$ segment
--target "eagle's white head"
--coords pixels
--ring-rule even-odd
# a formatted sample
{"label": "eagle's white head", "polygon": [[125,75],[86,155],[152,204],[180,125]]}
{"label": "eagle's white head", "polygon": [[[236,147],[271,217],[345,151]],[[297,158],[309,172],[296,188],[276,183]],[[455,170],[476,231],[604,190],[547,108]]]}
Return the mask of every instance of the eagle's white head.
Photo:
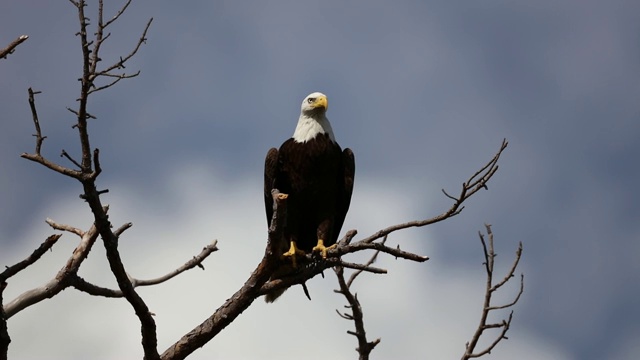
{"label": "eagle's white head", "polygon": [[293,139],[299,143],[303,143],[313,139],[319,134],[327,134],[332,141],[335,142],[335,140],[331,126],[326,116],[328,105],[327,96],[319,92],[315,92],[305,97],[301,105],[301,111],[298,123],[293,135]]}

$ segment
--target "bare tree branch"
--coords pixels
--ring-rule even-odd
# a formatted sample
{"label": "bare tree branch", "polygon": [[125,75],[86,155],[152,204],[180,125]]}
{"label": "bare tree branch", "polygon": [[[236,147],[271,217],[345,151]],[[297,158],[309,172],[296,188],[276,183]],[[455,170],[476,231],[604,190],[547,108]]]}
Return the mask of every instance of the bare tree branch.
{"label": "bare tree branch", "polygon": [[40,155],[42,143],[46,137],[42,136],[40,125],[35,104],[35,94],[39,94],[39,91],[33,91],[31,87],[27,90],[29,95],[28,99],[36,131],[34,135],[36,138],[36,151],[35,149],[36,154]]}
{"label": "bare tree branch", "polygon": [[102,74],[105,76],[113,77],[116,79],[111,82],[107,84],[90,90],[89,94],[103,90],[112,86],[119,82],[120,80],[125,79],[132,78],[138,76],[140,73],[140,71],[137,72],[129,75],[123,74],[116,75],[112,75]]}
{"label": "bare tree branch", "polygon": [[[135,47],[129,54],[124,57],[120,57],[120,60],[103,70],[97,70],[97,64],[101,60],[98,55],[102,44],[111,34],[104,35],[104,30],[121,16],[126,11],[132,0],[126,2],[112,19],[104,23],[103,8],[103,0],[99,0],[98,23],[95,42],[93,50],[93,56],[91,60],[90,71],[92,75],[90,79],[92,83],[92,89],[88,91],[87,95],[106,89],[116,84],[121,80],[135,77],[139,75],[140,71],[127,75],[126,73],[114,74],[111,71],[125,68],[125,63],[133,57],[147,40],[146,36],[151,24],[153,17],[148,21]],[[115,79],[105,85],[99,86],[95,86],[95,81],[100,77],[110,77]]]}
{"label": "bare tree branch", "polygon": [[[98,71],[97,66],[100,59],[100,47],[109,36],[104,34],[104,28],[120,17],[129,5],[130,0],[121,8],[113,19],[105,24],[103,20],[103,0],[98,0],[98,23],[94,40],[89,40],[88,34],[89,20],[85,13],[86,0],[70,0],[77,10],[80,29],[78,34],[82,51],[83,67],[78,109],[72,112],[78,116],[75,127],[78,131],[82,153],[81,162],[76,162],[67,153],[66,157],[81,169],[73,170],[56,164],[43,157],[40,152],[43,139],[33,98],[33,91],[29,90],[31,107],[36,133],[36,154],[21,154],[24,158],[37,162],[55,171],[79,180],[83,186],[82,198],[86,200],[94,216],[94,224],[98,234],[102,237],[110,267],[124,296],[134,309],[141,323],[142,342],[146,360],[159,359],[155,321],[141,297],[135,292],[122,263],[118,249],[118,235],[111,230],[111,224],[99,197],[108,190],[97,190],[95,180],[101,171],[98,148],[92,152],[90,143],[87,120],[91,116],[87,111],[88,98],[94,87],[94,80],[99,76],[115,76],[108,72],[116,68],[124,68],[124,63],[136,54],[141,45],[146,39],[146,34],[152,20],[147,23],[142,36],[133,51],[106,70]],[[24,293],[25,297],[14,300],[5,310],[8,318],[21,308],[12,305],[26,306],[56,294],[69,285],[68,281],[74,278],[75,271],[72,276],[66,275],[47,284],[45,289],[34,289],[34,293]],[[130,77],[123,74],[122,78]]]}
{"label": "bare tree branch", "polygon": [[55,234],[50,236],[30,255],[25,259],[18,263],[12,266],[6,268],[0,275],[0,283],[4,282],[10,278],[34,263],[41,258],[41,257],[47,250],[51,249],[58,240],[63,234]]}
{"label": "bare tree branch", "polygon": [[59,173],[79,180],[81,176],[81,172],[64,167],[48,160],[41,155],[41,150],[42,144],[46,136],[43,136],[41,130],[35,103],[35,95],[41,93],[38,91],[33,91],[32,88],[28,88],[29,99],[29,103],[32,115],[32,118],[36,132],[34,135],[36,138],[36,146],[34,154],[25,153],[21,154],[21,157],[38,163],[50,169]]}
{"label": "bare tree branch", "polygon": [[439,222],[459,214],[464,209],[463,202],[472,196],[481,189],[486,188],[486,184],[498,170],[498,160],[508,145],[507,139],[503,139],[500,149],[489,162],[463,183],[461,191],[457,198],[449,195],[445,192],[445,195],[454,200],[454,204],[447,210],[439,215],[429,219],[412,221],[387,227],[364,239],[360,240],[360,242],[370,243],[376,240],[384,237],[396,231],[412,227],[422,227]]}
{"label": "bare tree branch", "polygon": [[115,16],[110,20],[103,25],[102,28],[105,29],[119,18],[126,10],[130,4],[131,4],[132,0],[128,0],[119,10]]}
{"label": "bare tree branch", "polygon": [[8,347],[11,341],[7,327],[7,321],[11,314],[8,314],[3,305],[3,292],[7,285],[7,280],[11,277],[15,275],[40,259],[43,254],[53,246],[62,235],[63,234],[55,234],[50,236],[29,256],[24,260],[12,266],[6,268],[0,275],[0,360],[4,360],[7,359],[8,351]]}
{"label": "bare tree branch", "polygon": [[364,250],[367,249],[375,250],[389,254],[397,258],[401,258],[418,262],[423,262],[428,260],[428,257],[416,254],[402,250],[398,247],[394,248],[387,246],[377,242],[365,242],[366,239],[347,245],[339,245],[335,248],[328,251],[328,257],[338,257],[346,254]]}
{"label": "bare tree branch", "polygon": [[[135,47],[129,54],[122,58],[117,62],[105,69],[96,73],[97,76],[105,76],[107,75],[114,76],[110,74],[113,70],[117,69],[121,69],[125,68],[124,64],[133,57],[137,53],[140,48],[142,44],[146,43],[147,38],[146,37],[148,31],[153,20],[151,17],[147,23]],[[137,76],[139,72],[134,75],[123,76],[126,78],[129,77],[133,77]]]}
{"label": "bare tree branch", "polygon": [[210,244],[203,248],[202,252],[198,255],[194,256],[193,258],[177,269],[163,276],[154,279],[144,280],[139,280],[131,277],[131,281],[134,287],[139,286],[148,286],[162,283],[169,280],[185,271],[193,268],[197,266],[204,270],[202,263],[202,261],[208,257],[212,252],[218,251],[217,244],[217,240],[215,240]]}
{"label": "bare tree branch", "polygon": [[277,259],[274,247],[283,240],[283,225],[285,217],[287,195],[279,193],[275,188],[272,192],[274,208],[266,249],[263,258],[244,285],[208,318],[172,345],[161,355],[161,359],[183,359],[208,342],[233,321],[252,304],[255,299],[261,295],[261,288],[268,280],[277,264]]}
{"label": "bare tree branch", "polygon": [[[367,340],[364,324],[364,317],[361,305],[356,294],[351,292],[351,286],[353,282],[362,272],[361,270],[356,271],[350,276],[349,281],[345,281],[343,266],[338,266],[333,268],[337,277],[340,289],[334,291],[343,295],[346,299],[349,305],[344,307],[351,309],[351,313],[341,313],[336,309],[339,315],[345,319],[353,321],[355,326],[355,331],[348,331],[348,333],[356,337],[358,341],[358,346],[356,350],[359,354],[359,360],[368,360],[371,352],[381,340],[380,338],[370,341]],[[365,265],[368,267],[375,262],[380,251],[377,249]],[[382,242],[382,246],[386,242],[387,238],[385,237]]]}
{"label": "bare tree branch", "polygon": [[[155,285],[163,283],[188,270],[198,267],[204,270],[202,263],[210,254],[218,250],[217,245],[217,240],[214,240],[212,243],[204,247],[200,254],[195,256],[183,265],[163,276],[157,278],[145,280],[146,279],[137,279],[129,276],[130,281],[134,287]],[[71,285],[77,289],[91,295],[115,298],[123,297],[123,293],[121,290],[117,290],[105,288],[92,284],[81,278],[76,276]]]}
{"label": "bare tree branch", "polygon": [[69,0],[76,6],[80,25],[80,31],[75,35],[79,35],[81,44],[83,70],[81,80],[81,87],[79,101],[79,107],[77,111],[77,127],[80,139],[82,156],[81,165],[82,174],[91,173],[91,149],[87,127],[87,109],[88,93],[92,84],[91,61],[90,55],[91,55],[90,42],[87,37],[87,33],[88,19],[85,14],[85,10],[86,4],[84,0],[75,1]]}
{"label": "bare tree branch", "polygon": [[359,264],[355,263],[347,262],[340,260],[336,261],[335,264],[332,260],[328,260],[327,263],[333,266],[336,266],[344,268],[349,268],[357,271],[361,273],[363,272],[367,272],[375,274],[387,274],[388,271],[386,269],[370,266],[370,264]]}
{"label": "bare tree branch", "polygon": [[20,311],[43,300],[54,296],[69,286],[70,277],[76,274],[81,264],[86,258],[97,238],[98,234],[96,227],[92,226],[88,231],[83,233],[81,240],[64,266],[58,272],[55,277],[42,286],[26,291],[4,306],[5,313],[8,319]]}
{"label": "bare tree branch", "polygon": [[157,345],[156,324],[146,304],[135,290],[133,285],[129,280],[118,250],[118,238],[111,229],[111,224],[106,213],[103,212],[100,198],[93,179],[83,181],[84,193],[86,200],[94,214],[95,224],[102,238],[110,268],[115,277],[119,287],[127,300],[132,306],[141,323],[142,341],[146,360],[160,359],[157,350]]}
{"label": "bare tree branch", "polygon": [[119,237],[120,237],[122,233],[134,225],[130,222],[124,224],[116,230],[114,232],[115,235]]}
{"label": "bare tree branch", "polygon": [[74,234],[82,238],[83,234],[84,236],[84,231],[78,228],[73,227],[69,225],[63,224],[59,224],[54,221],[48,218],[44,221],[53,228],[57,230],[69,232]]}
{"label": "bare tree branch", "polygon": [[81,165],[74,159],[63,149],[61,152],[61,153],[60,157],[64,157],[66,158],[72,163],[80,169],[81,167]]}
{"label": "bare tree branch", "polygon": [[[111,229],[111,224],[106,214],[102,209],[100,195],[106,191],[98,191],[94,182],[101,171],[98,148],[92,152],[90,144],[87,119],[88,115],[87,109],[88,99],[96,77],[101,75],[97,68],[98,62],[101,61],[99,52],[101,46],[108,36],[104,36],[103,5],[103,0],[98,1],[98,24],[94,40],[90,41],[87,36],[89,23],[85,12],[86,2],[82,0],[75,1],[70,0],[77,8],[80,27],[79,35],[82,49],[83,69],[79,101],[79,106],[77,112],[77,129],[79,134],[82,155],[81,166],[81,175],[79,179],[83,186],[83,197],[89,205],[94,216],[95,225],[104,243],[110,268],[116,279],[119,287],[124,296],[133,308],[141,323],[142,343],[146,360],[158,360],[156,325],[147,305],[135,290],[133,285],[129,280],[118,250],[118,237]],[[135,54],[144,40],[140,40],[134,51],[127,56],[123,62],[122,58],[117,64],[122,64]],[[126,2],[116,17],[117,19],[129,4]],[[150,24],[149,22],[143,34],[143,39]]]}
{"label": "bare tree branch", "polygon": [[[507,319],[503,320],[499,323],[487,323],[487,321],[490,311],[495,310],[509,308],[516,304],[522,295],[524,288],[524,277],[521,273],[520,281],[520,285],[518,293],[513,301],[504,305],[496,306],[491,306],[492,294],[513,277],[520,260],[522,252],[522,243],[519,244],[513,265],[503,279],[493,286],[493,277],[495,260],[496,254],[494,250],[494,239],[491,226],[487,223],[485,226],[488,236],[489,242],[488,247],[483,233],[478,233],[483,247],[485,261],[485,269],[487,276],[484,302],[480,322],[473,336],[470,341],[466,343],[465,352],[462,357],[462,360],[466,360],[483,356],[490,353],[501,340],[507,339],[506,334],[510,327],[513,315],[513,311],[511,311]],[[488,329],[500,329],[500,333],[492,343],[484,349],[476,352],[476,348],[481,336]]]}
{"label": "bare tree branch", "polygon": [[70,281],[70,286],[72,286],[78,290],[86,293],[93,296],[99,296],[109,298],[122,298],[123,294],[121,290],[118,290],[102,287],[89,282],[77,275]]}
{"label": "bare tree branch", "polygon": [[27,35],[21,35],[10,43],[8,46],[3,49],[0,50],[0,59],[5,58],[10,54],[12,54],[17,46],[28,39],[30,37]]}

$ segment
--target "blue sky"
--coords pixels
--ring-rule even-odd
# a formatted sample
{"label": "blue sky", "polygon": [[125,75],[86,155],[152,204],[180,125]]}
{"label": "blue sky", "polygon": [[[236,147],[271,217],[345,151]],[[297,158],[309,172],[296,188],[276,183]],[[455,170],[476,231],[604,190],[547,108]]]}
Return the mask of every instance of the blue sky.
{"label": "blue sky", "polygon": [[[161,350],[201,321],[238,288],[262,255],[266,227],[260,190],[264,155],[292,134],[303,97],[316,90],[329,95],[329,117],[340,144],[354,149],[357,165],[356,190],[345,228],[357,228],[362,236],[397,222],[433,216],[449,206],[440,189],[454,190],[496,152],[503,137],[511,141],[489,190],[471,199],[461,216],[426,229],[406,231],[390,239],[432,258],[421,266],[382,258],[380,265],[389,269],[388,276],[362,278],[358,288],[371,337],[383,337],[374,354],[381,358],[459,357],[478,320],[482,287],[481,249],[476,235],[486,222],[494,225],[500,260],[508,264],[519,240],[524,244],[525,295],[517,306],[510,338],[491,355],[495,359],[629,359],[639,357],[640,316],[639,312],[640,198],[638,194],[640,142],[640,4],[632,1],[476,1],[472,2],[366,1],[324,1],[135,3],[116,26],[102,53],[105,65],[130,50],[149,16],[154,18],[147,43],[126,71],[142,70],[141,76],[94,96],[90,101],[92,145],[100,147],[104,171],[98,184],[111,190],[103,199],[110,204],[113,222],[134,222],[122,244],[129,270],[138,277],[154,277],[187,260],[214,237],[222,250],[206,261],[207,271],[190,273],[157,288],[140,290],[157,314]],[[6,265],[20,260],[52,232],[43,221],[47,217],[88,229],[88,208],[77,197],[82,188],[77,183],[19,158],[20,153],[33,150],[32,126],[27,99],[27,87],[43,91],[36,99],[46,140],[43,153],[56,161],[62,148],[75,155],[79,148],[67,107],[75,105],[81,68],[75,9],[67,2],[20,1],[0,3],[0,45],[26,33],[30,38],[0,64],[0,97],[3,105],[0,138],[0,261]],[[194,354],[194,358],[301,358],[299,353],[281,348],[288,335],[309,352],[315,329],[302,326],[312,320],[332,345],[314,350],[310,358],[354,358],[355,341],[344,332],[352,327],[333,312],[345,302],[331,291],[336,281],[330,276],[310,282],[311,303],[295,288],[274,305],[256,304],[215,340]],[[84,339],[83,345],[59,352],[60,358],[82,358],[99,348],[104,360],[140,355],[137,323],[124,301],[94,299],[69,290],[9,320],[15,358],[42,357],[29,334],[42,334],[42,345]],[[53,276],[73,248],[75,239],[67,234],[42,263],[9,283],[5,301]],[[113,284],[97,247],[80,273],[102,284]],[[119,346],[100,347],[104,338],[112,339]],[[97,325],[87,331],[83,318]],[[44,316],[52,325],[40,325]]]}

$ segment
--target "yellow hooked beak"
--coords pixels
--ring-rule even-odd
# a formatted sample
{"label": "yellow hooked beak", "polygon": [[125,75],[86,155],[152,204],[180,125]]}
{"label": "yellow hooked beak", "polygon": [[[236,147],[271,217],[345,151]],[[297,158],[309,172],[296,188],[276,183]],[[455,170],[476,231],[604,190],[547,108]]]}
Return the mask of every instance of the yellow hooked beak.
{"label": "yellow hooked beak", "polygon": [[326,96],[319,96],[315,101],[313,104],[313,108],[319,108],[321,107],[325,109],[325,111],[328,107],[328,103],[327,98]]}

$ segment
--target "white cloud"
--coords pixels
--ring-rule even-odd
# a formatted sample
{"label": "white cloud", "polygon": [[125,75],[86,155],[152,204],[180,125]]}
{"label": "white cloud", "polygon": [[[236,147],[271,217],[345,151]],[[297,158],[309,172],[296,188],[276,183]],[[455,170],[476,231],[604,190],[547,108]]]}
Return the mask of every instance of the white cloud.
{"label": "white cloud", "polygon": [[[198,252],[203,245],[217,238],[220,250],[205,261],[206,271],[192,270],[165,284],[139,290],[153,312],[158,326],[159,352],[164,349],[211,314],[219,305],[241,286],[261,257],[264,249],[266,222],[263,212],[261,185],[248,180],[222,181],[212,169],[196,164],[171,169],[156,194],[124,183],[113,184],[104,199],[111,204],[111,218],[115,226],[129,220],[135,225],[124,234],[120,246],[126,266],[132,275],[142,278],[158,276],[178,266]],[[376,358],[458,358],[478,321],[483,279],[476,267],[451,270],[435,261],[417,264],[382,256],[377,265],[389,269],[388,275],[363,275],[355,285],[365,313],[365,323],[371,340],[380,336],[383,340],[374,353]],[[313,301],[307,301],[299,287],[291,289],[274,304],[268,305],[259,299],[215,339],[193,354],[194,359],[216,358],[235,359],[351,359],[355,357],[356,340],[345,333],[354,326],[336,315],[334,309],[342,307],[346,302],[331,290],[337,285],[332,273],[326,272],[326,279],[316,278],[308,283]],[[84,359],[124,359],[141,357],[138,320],[125,300],[90,297],[72,290],[67,290],[54,298],[27,309],[10,319],[9,328],[12,339],[10,354],[13,358]],[[360,180],[346,227],[358,226],[362,236],[387,225],[416,217],[413,189]],[[18,246],[0,255],[0,260],[6,264],[19,260],[51,232],[41,221],[46,217],[85,228],[89,222],[86,206],[73,194],[61,194],[56,201],[44,205],[33,216],[34,222],[22,235]],[[5,293],[6,302],[25,289],[38,285],[53,275],[64,262],[77,240],[66,233],[53,250],[29,270],[13,279]],[[509,339],[494,352],[493,359],[542,359],[570,359],[559,349],[517,326]],[[104,259],[103,246],[99,241],[81,270],[81,276],[97,284],[113,286],[114,282]],[[429,238],[429,231],[403,232],[391,238],[408,249],[422,249],[430,256],[437,256],[437,249]]]}

